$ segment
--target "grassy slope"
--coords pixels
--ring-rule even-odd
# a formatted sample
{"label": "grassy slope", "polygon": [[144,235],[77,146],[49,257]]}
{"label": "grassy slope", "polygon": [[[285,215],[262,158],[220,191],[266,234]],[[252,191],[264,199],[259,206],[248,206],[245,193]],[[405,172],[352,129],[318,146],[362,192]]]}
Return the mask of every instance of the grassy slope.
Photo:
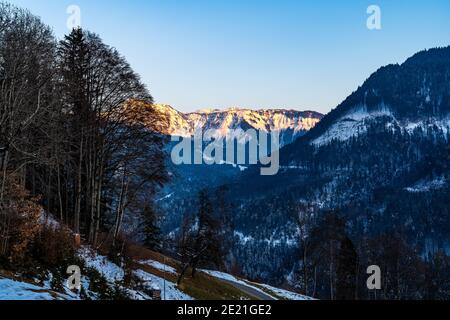
{"label": "grassy slope", "polygon": [[[183,280],[179,288],[182,291],[197,300],[253,300],[257,299],[224,282],[199,271],[193,279],[188,272],[187,276]],[[130,253],[135,261],[139,261],[154,260],[172,267],[179,271],[181,268],[179,262],[149,250],[140,246],[135,245],[130,248]],[[150,266],[137,263],[135,263],[134,268],[142,270],[160,277],[164,277],[164,272]],[[177,275],[166,272],[165,276],[168,281],[175,282],[177,281]]]}
{"label": "grassy slope", "polygon": [[[195,278],[192,278],[189,271],[178,289],[197,300],[257,300],[257,298],[252,296],[225,282],[201,272],[197,272]],[[163,255],[152,251],[138,245],[132,245],[129,249],[129,253],[135,261],[141,261],[152,260],[165,264],[174,268],[179,272],[181,268],[180,262]],[[175,283],[177,280],[177,274],[165,273],[160,270],[138,262],[134,262],[133,269],[139,269],[159,277],[165,277],[169,281]],[[35,284],[28,279],[17,278],[13,273],[0,270],[0,277],[8,278],[27,283]],[[47,292],[56,298],[57,294],[51,290],[43,289],[43,292]],[[261,287],[262,290],[275,297],[277,296],[265,288]],[[257,287],[257,284],[251,283],[251,285]]]}

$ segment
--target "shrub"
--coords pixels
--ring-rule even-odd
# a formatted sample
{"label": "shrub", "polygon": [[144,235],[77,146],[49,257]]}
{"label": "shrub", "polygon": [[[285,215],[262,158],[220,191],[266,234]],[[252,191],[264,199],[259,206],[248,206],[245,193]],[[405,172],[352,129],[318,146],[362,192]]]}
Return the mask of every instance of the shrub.
{"label": "shrub", "polygon": [[64,227],[47,225],[42,228],[41,232],[37,235],[35,243],[34,252],[35,260],[40,262],[44,266],[48,268],[67,267],[70,263],[74,261],[76,250],[74,244],[72,233]]}
{"label": "shrub", "polygon": [[25,190],[14,175],[10,174],[6,176],[5,185],[5,190],[3,200],[0,204],[0,258],[6,259],[11,265],[19,267],[29,264],[30,251],[32,247],[33,242],[40,230],[39,218],[43,209],[38,204],[38,198],[34,198],[30,196],[28,191]]}

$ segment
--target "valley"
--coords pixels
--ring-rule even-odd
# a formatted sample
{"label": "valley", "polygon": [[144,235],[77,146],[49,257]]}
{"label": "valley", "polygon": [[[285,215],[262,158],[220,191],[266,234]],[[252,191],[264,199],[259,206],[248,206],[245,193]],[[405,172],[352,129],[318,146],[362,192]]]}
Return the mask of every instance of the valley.
{"label": "valley", "polygon": [[[213,308],[190,306],[191,300],[235,301],[265,301],[269,307],[277,300],[450,300],[450,47],[448,43],[449,20],[442,15],[450,9],[445,1],[412,5],[408,10],[423,18],[420,22],[394,5],[368,6],[341,4],[276,3],[252,4],[212,1],[185,4],[139,1],[130,6],[116,0],[106,5],[85,1],[67,8],[71,15],[67,24],[61,27],[61,6],[46,0],[43,7],[30,0],[0,0],[0,300],[187,301],[176,305],[181,314],[212,317]],[[350,13],[344,22],[335,19],[345,11]],[[97,15],[108,7],[108,19]],[[28,2],[29,10],[13,4]],[[255,307],[242,309],[247,313],[255,313]]]}
{"label": "valley", "polygon": [[[345,234],[355,243],[362,243],[370,238],[387,237],[386,242],[400,242],[411,258],[420,263],[420,257],[432,257],[447,253],[450,246],[447,202],[449,198],[450,150],[448,143],[450,137],[449,104],[450,93],[443,83],[448,83],[450,52],[448,47],[418,53],[403,64],[384,67],[377,71],[354,93],[310,130],[280,150],[281,169],[277,176],[260,177],[257,166],[250,166],[244,171],[236,170],[215,182],[213,170],[209,169],[211,175],[201,174],[203,168],[197,167],[196,180],[187,181],[189,191],[183,193],[182,188],[170,187],[171,197],[159,204],[166,216],[165,227],[169,233],[178,227],[176,221],[196,206],[196,190],[226,185],[233,218],[234,227],[232,252],[240,264],[240,269],[246,277],[257,278],[280,285],[286,283],[301,288],[317,286],[314,279],[303,279],[301,253],[316,225],[320,225],[328,214],[337,214],[345,227]],[[373,263],[378,259],[361,247],[356,249],[357,255]],[[222,172],[219,165],[214,172],[225,173],[225,164]],[[189,167],[179,167],[181,173]],[[395,83],[387,79],[400,79]],[[323,273],[322,277],[334,277]],[[177,180],[176,186],[184,185]],[[410,284],[411,295],[414,285]]]}

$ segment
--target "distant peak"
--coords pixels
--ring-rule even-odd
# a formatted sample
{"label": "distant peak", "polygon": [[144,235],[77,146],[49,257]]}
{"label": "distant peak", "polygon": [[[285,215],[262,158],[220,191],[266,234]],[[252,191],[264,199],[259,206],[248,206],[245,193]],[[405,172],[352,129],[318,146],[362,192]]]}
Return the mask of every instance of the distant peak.
{"label": "distant peak", "polygon": [[203,108],[190,112],[181,112],[169,104],[158,103],[153,105],[154,108],[162,111],[166,111],[176,112],[186,116],[193,115],[207,115],[212,114],[237,113],[248,112],[246,113],[265,114],[279,114],[284,113],[303,114],[308,117],[317,118],[322,118],[323,114],[309,109],[307,110],[302,110],[279,107],[281,108],[258,108],[244,107],[234,106],[222,108]]}
{"label": "distant peak", "polygon": [[206,108],[197,110],[193,112],[188,112],[185,114],[201,114],[224,113],[235,113],[239,112],[260,113],[260,114],[267,113],[309,113],[316,116],[320,117],[323,115],[318,112],[306,110],[307,111],[293,109],[281,108],[270,108],[262,109],[258,108],[242,107],[227,107],[222,109],[216,108]]}
{"label": "distant peak", "polygon": [[168,135],[177,136],[191,136],[198,129],[206,130],[211,129],[217,130],[225,134],[230,130],[239,129],[247,129],[251,128],[268,132],[277,131],[282,132],[283,137],[282,145],[290,143],[300,136],[311,129],[322,119],[323,115],[317,112],[281,109],[269,109],[261,110],[237,107],[230,107],[225,109],[209,108],[204,108],[194,112],[184,113],[178,111],[168,104],[154,104],[153,107],[155,111],[162,113],[169,123],[168,127],[163,133]]}
{"label": "distant peak", "polygon": [[213,108],[203,108],[205,109],[200,109],[193,112],[192,113],[204,114],[208,114],[212,113],[221,112],[221,110]]}

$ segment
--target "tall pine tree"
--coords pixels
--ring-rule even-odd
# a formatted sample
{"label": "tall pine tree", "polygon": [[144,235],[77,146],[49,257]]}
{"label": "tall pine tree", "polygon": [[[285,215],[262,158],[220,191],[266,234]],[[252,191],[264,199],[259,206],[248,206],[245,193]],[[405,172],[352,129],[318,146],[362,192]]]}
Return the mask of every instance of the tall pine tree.
{"label": "tall pine tree", "polygon": [[146,205],[143,210],[144,230],[144,245],[150,249],[154,251],[161,251],[162,247],[161,231],[159,225],[158,216],[154,209],[150,205]]}

